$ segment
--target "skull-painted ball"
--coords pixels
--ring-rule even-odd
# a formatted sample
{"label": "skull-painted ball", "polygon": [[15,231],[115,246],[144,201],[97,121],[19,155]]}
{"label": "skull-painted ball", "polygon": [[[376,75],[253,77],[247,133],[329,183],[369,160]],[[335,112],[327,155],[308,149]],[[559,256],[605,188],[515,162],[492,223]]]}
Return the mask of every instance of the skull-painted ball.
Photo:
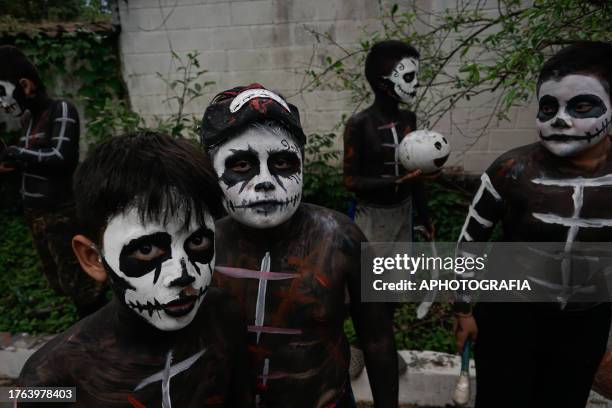
{"label": "skull-painted ball", "polygon": [[405,135],[400,144],[399,149],[399,156],[401,164],[409,171],[413,171],[419,169],[425,174],[432,173],[441,169],[448,158],[450,153],[450,145],[444,136],[436,132],[428,130],[418,130]]}

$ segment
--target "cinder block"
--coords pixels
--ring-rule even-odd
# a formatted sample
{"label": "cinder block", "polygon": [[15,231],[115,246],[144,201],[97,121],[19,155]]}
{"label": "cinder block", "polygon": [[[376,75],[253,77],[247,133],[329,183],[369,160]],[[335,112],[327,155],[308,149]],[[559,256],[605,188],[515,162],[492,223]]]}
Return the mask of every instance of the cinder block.
{"label": "cinder block", "polygon": [[211,29],[183,29],[179,30],[167,31],[170,42],[174,51],[198,51],[211,49],[212,41]]}
{"label": "cinder block", "polygon": [[313,0],[316,11],[316,19],[320,21],[329,20],[341,20],[350,19],[355,20],[362,19],[365,17],[364,13],[366,0],[336,0],[332,1],[326,0]]}
{"label": "cinder block", "polygon": [[294,47],[289,47],[275,48],[270,51],[273,66],[278,69],[288,69],[292,68],[300,70],[303,74],[308,67],[313,52],[312,47]]}
{"label": "cinder block", "polygon": [[518,108],[518,112],[515,124],[515,128],[535,128],[536,124],[536,117],[538,110],[537,106],[530,106],[529,105]]}
{"label": "cinder block", "polygon": [[120,42],[121,52],[124,54],[153,53],[168,52],[170,51],[167,34],[165,32],[159,31],[149,32],[141,31],[139,32],[123,33],[120,38]]}
{"label": "cinder block", "polygon": [[120,8],[120,17],[122,33],[143,31],[144,30],[154,30],[162,25],[165,13],[162,15],[164,9],[154,8],[128,9],[124,8]]}
{"label": "cinder block", "polygon": [[297,0],[277,0],[277,7],[282,3],[287,4],[285,6],[288,10],[288,17],[289,21],[296,22],[303,22],[312,21],[316,19],[316,9],[311,1]]}
{"label": "cinder block", "polygon": [[281,47],[290,45],[292,41],[291,36],[291,31],[294,27],[290,27],[289,24],[281,24],[279,25],[256,25],[250,27],[254,48],[264,48]]}
{"label": "cinder block", "polygon": [[123,57],[123,64],[125,75],[140,74],[154,74],[157,72],[167,72],[171,65],[171,56],[167,53],[156,53],[152,54],[128,54]]}
{"label": "cinder block", "polygon": [[299,100],[304,108],[313,111],[348,110],[352,108],[350,98],[350,92],[320,91],[314,91],[312,92],[304,92],[298,96]]}
{"label": "cinder block", "polygon": [[479,151],[468,151],[464,153],[463,161],[463,165],[465,173],[470,174],[480,174],[487,169],[490,164],[498,157],[504,152],[500,151],[495,152]]}
{"label": "cinder block", "polygon": [[354,21],[350,20],[342,20],[336,22],[334,27],[335,29],[335,40],[342,44],[353,44],[358,43],[364,36],[363,25]]}
{"label": "cinder block", "polygon": [[250,1],[239,1],[231,3],[231,23],[233,26],[240,25],[270,24],[275,22],[276,13],[272,0],[254,0]]}
{"label": "cinder block", "polygon": [[203,4],[193,5],[177,8],[169,18],[166,24],[168,29],[193,28],[204,28],[228,26],[231,25],[230,5],[227,2],[223,3]]}
{"label": "cinder block", "polygon": [[241,49],[249,49],[253,47],[253,40],[251,34],[250,27],[244,26],[238,26],[236,27],[214,28],[211,33],[212,39],[212,48],[218,50]]}
{"label": "cinder block", "polygon": [[510,129],[492,129],[490,132],[490,149],[496,151],[506,151],[521,146],[533,143],[538,140],[537,132],[532,130]]}
{"label": "cinder block", "polygon": [[231,50],[227,51],[228,66],[228,70],[233,71],[245,71],[256,72],[263,69],[271,69],[275,67],[272,60],[270,50],[261,48],[263,49],[247,50]]}
{"label": "cinder block", "polygon": [[517,120],[518,112],[518,108],[512,107],[507,112],[503,112],[507,118],[497,119],[495,127],[501,129],[511,129],[515,128]]}
{"label": "cinder block", "polygon": [[165,92],[165,84],[156,74],[143,74],[141,75],[133,75],[125,76],[126,85],[130,91],[129,93],[130,97],[149,95],[159,95]]}
{"label": "cinder block", "polygon": [[469,120],[467,129],[471,132],[477,132],[481,131],[486,128],[493,126],[497,123],[497,118],[494,113],[492,109],[488,108],[475,108],[469,110]]}
{"label": "cinder block", "polygon": [[199,60],[202,68],[207,70],[210,72],[217,72],[226,71],[228,66],[227,61],[227,55],[226,51],[218,50],[210,50],[200,53]]}
{"label": "cinder block", "polygon": [[[292,28],[293,39],[292,43],[296,45],[307,45],[311,47],[317,42],[317,34],[323,35],[330,34],[332,39],[335,39],[335,26],[334,22],[309,22],[305,23],[295,23]],[[327,40],[323,37],[321,39],[322,44],[326,44]]]}
{"label": "cinder block", "polygon": [[454,125],[450,133],[445,134],[449,139],[452,151],[468,151],[472,150],[481,151],[485,151],[489,150],[489,135],[488,130],[470,131],[465,128],[461,128]]}

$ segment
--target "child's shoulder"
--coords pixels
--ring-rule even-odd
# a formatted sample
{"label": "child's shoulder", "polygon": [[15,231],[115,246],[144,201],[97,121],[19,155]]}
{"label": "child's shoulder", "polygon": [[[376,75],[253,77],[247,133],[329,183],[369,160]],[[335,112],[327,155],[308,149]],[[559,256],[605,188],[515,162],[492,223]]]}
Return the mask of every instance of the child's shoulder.
{"label": "child's shoulder", "polygon": [[79,321],[63,332],[55,336],[34,353],[26,362],[20,374],[19,384],[25,386],[62,384],[62,382],[68,382],[72,377],[73,370],[81,364],[87,365],[87,359],[83,359],[91,350],[89,345],[94,343],[91,337],[98,337],[98,333],[111,333],[107,326],[108,320],[103,314],[104,308]]}

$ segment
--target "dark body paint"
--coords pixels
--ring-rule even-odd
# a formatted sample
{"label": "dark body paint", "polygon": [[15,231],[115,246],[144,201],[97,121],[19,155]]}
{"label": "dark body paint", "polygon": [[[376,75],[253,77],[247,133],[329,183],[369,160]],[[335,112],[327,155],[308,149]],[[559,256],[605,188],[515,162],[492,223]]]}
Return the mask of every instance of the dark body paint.
{"label": "dark body paint", "polygon": [[78,112],[72,103],[66,100],[53,100],[40,97],[25,107],[31,111],[21,117],[23,129],[30,129],[18,144],[19,150],[11,153],[10,159],[20,163],[22,183],[22,196],[24,206],[28,208],[49,210],[73,202],[72,183],[72,176],[79,162],[79,148],[80,128]]}
{"label": "dark body paint", "polygon": [[[217,251],[215,283],[235,296],[249,328],[249,347],[258,381],[261,407],[326,407],[338,400],[342,395],[348,380],[349,348],[343,331],[345,291],[347,286],[351,297],[351,311],[359,338],[366,354],[366,363],[377,405],[381,407],[397,407],[397,362],[390,320],[383,304],[360,303],[360,245],[365,239],[357,227],[346,217],[334,211],[308,204],[301,204],[291,219],[278,227],[269,229],[255,229],[247,227],[227,216],[216,224]],[[267,279],[263,327],[254,327],[257,306],[261,265],[266,253],[270,254],[270,271],[275,278]],[[268,376],[262,378],[267,364]]]}
{"label": "dark body paint", "polygon": [[[413,112],[399,109],[398,104],[395,100],[381,91],[377,96],[373,105],[351,117],[347,122],[344,133],[344,184],[348,190],[354,192],[358,200],[363,204],[386,205],[397,205],[412,196],[414,205],[417,211],[419,221],[425,225],[429,225],[429,217],[426,204],[423,182],[419,180],[398,184],[394,181],[407,173],[397,158],[395,152],[396,147],[406,135],[416,129],[416,116]],[[397,136],[397,144],[394,139],[393,127]]]}
{"label": "dark body paint", "polygon": [[[175,375],[170,381],[170,393],[173,407],[253,407],[244,327],[235,304],[217,289],[209,289],[198,313],[191,324],[182,330],[165,332],[156,329],[134,313],[116,299],[94,314],[80,321],[65,332],[58,335],[39,350],[28,360],[21,373],[18,384],[22,386],[76,386],[77,402],[66,406],[94,408],[99,407],[140,407],[139,402],[148,408],[161,406],[162,396],[161,381],[153,382],[138,391],[133,390],[144,379],[164,370],[168,351],[173,350],[172,366],[202,351],[207,351],[188,369]],[[41,403],[23,404],[18,405],[37,407],[46,405]],[[54,407],[61,404],[49,404]]]}
{"label": "dark body paint", "polygon": [[[612,155],[608,154],[606,161],[590,174],[573,167],[567,159],[553,155],[538,142],[509,151],[498,158],[486,171],[492,185],[502,198],[498,200],[485,188],[482,198],[475,204],[475,209],[480,215],[494,224],[501,221],[503,229],[503,241],[526,242],[565,242],[570,227],[556,223],[549,223],[537,218],[533,214],[552,214],[567,218],[572,218],[575,208],[572,196],[575,187],[569,186],[545,185],[536,179],[548,179],[561,180],[583,178],[585,182],[608,175],[612,175]],[[612,213],[610,205],[612,201],[612,179],[608,182],[604,181],[598,186],[584,186],[582,204],[578,217],[582,219],[606,219],[612,221]],[[574,240],[578,242],[605,242],[612,241],[612,226],[590,227],[581,226],[578,230]],[[469,217],[467,231],[473,241],[479,242],[488,241],[494,227],[485,227],[472,217]],[[460,237],[464,242],[466,237]]]}
{"label": "dark body paint", "polygon": [[[604,352],[610,324],[610,305],[605,303],[569,302],[564,308],[551,297],[551,303],[477,303],[473,313],[479,329],[475,353],[477,377],[476,407],[506,407],[559,406],[576,408],[585,406],[597,366]],[[468,216],[466,232],[461,235],[460,241],[486,242],[490,238],[496,223],[502,222],[503,234],[501,241],[526,242],[566,242],[570,227],[554,222],[544,222],[540,214],[549,214],[565,218],[612,220],[612,178],[608,180],[603,177],[612,174],[612,155],[608,154],[606,161],[589,174],[572,166],[568,159],[553,155],[538,142],[509,151],[497,159],[485,172],[494,190],[485,188],[480,199],[473,204],[474,211],[492,224],[486,227],[473,216]],[[600,227],[579,227],[573,241],[584,242],[612,242],[612,226],[605,225]],[[531,262],[518,262],[512,254],[504,253],[503,261],[506,267],[515,269],[518,279],[530,274]],[[599,179],[599,186],[582,186],[582,194],[576,193],[578,187],[554,185],[566,182],[586,181]],[[547,282],[562,283],[562,266],[558,263],[546,276]],[[574,280],[584,279],[583,269],[574,267],[571,272]],[[508,383],[512,383],[512,393],[507,393]],[[537,180],[555,180],[546,184]],[[499,396],[505,394],[501,402]],[[578,212],[576,203],[580,203]]]}

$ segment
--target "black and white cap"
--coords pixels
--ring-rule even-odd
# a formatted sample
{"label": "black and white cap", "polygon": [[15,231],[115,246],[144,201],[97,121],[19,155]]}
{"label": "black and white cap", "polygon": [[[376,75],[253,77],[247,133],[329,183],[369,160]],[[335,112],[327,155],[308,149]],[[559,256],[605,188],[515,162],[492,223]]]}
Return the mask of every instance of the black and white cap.
{"label": "black and white cap", "polygon": [[221,144],[239,130],[253,123],[273,121],[284,127],[295,137],[296,141],[303,146],[306,141],[306,137],[301,126],[298,108],[289,103],[282,97],[257,83],[246,86],[240,86],[222,92],[216,95],[206,110],[203,117],[200,136],[202,145],[208,150]]}

